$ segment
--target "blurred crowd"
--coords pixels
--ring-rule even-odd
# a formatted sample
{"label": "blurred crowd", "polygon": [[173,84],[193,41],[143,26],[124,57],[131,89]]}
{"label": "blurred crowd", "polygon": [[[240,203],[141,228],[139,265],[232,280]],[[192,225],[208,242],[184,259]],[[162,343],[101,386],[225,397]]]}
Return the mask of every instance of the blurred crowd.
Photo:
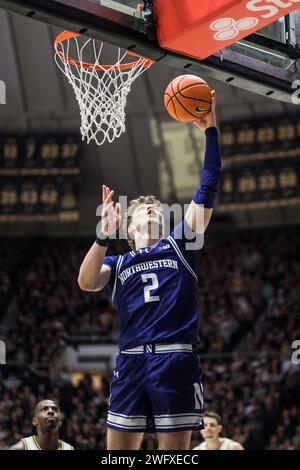
{"label": "blurred crowd", "polygon": [[72,383],[70,374],[66,371],[62,371],[55,382],[51,380],[47,372],[36,373],[27,368],[16,366],[0,369],[0,449],[13,445],[22,438],[36,433],[31,424],[33,409],[38,402],[48,397],[60,404],[62,412],[62,425],[60,433],[61,438],[79,450],[90,449],[105,449],[106,419],[108,404],[108,384],[111,377],[109,371],[107,377],[103,376],[101,388],[97,390],[93,388],[91,377],[87,374],[75,387]]}
{"label": "blurred crowd", "polygon": [[17,277],[17,281],[14,287],[15,308],[17,313],[9,333],[8,347],[7,354],[10,359],[21,361],[34,365],[43,364],[48,364],[52,357],[59,349],[64,348],[69,337],[80,335],[106,337],[116,332],[115,312],[105,291],[94,293],[86,293],[80,290],[77,283],[77,278],[81,262],[88,248],[63,240],[53,240],[25,244],[24,250],[20,255]]}
{"label": "blurred crowd", "polygon": [[[297,258],[300,248],[299,234],[297,228],[286,231],[267,230],[240,232],[228,242],[207,242],[198,255],[199,279],[199,295],[201,308],[200,351],[202,358],[206,406],[222,415],[225,434],[250,449],[300,449],[300,366],[292,363],[292,342],[300,338],[300,323],[297,318],[300,305],[300,264]],[[1,253],[3,261],[0,276],[0,321],[11,309],[9,327],[6,337],[8,358],[35,367],[36,373],[28,367],[2,367],[0,375],[0,448],[13,444],[22,437],[32,433],[30,413],[37,401],[47,397],[58,400],[63,410],[62,438],[79,449],[105,449],[105,424],[111,375],[109,370],[102,377],[101,387],[96,390],[88,374],[75,386],[67,370],[61,371],[58,379],[52,380],[45,365],[49,365],[57,353],[63,349],[71,338],[81,336],[114,342],[117,338],[117,326],[114,309],[105,290],[100,293],[83,293],[77,285],[78,270],[90,243],[84,240],[44,240],[26,241],[21,240],[2,244]],[[147,435],[142,447],[149,449],[157,447],[153,435]],[[112,247],[112,253],[126,250],[126,245]],[[196,431],[193,435],[193,446],[199,442],[200,435]]]}

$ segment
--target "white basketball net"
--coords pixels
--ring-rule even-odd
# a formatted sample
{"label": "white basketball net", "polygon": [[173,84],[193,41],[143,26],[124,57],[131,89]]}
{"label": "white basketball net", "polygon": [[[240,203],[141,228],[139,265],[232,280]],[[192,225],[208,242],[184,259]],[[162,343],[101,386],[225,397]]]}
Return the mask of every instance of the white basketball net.
{"label": "white basketball net", "polygon": [[[129,56],[127,51],[117,48],[116,64],[108,67],[100,63],[100,57],[105,44],[88,38],[81,46],[76,36],[58,43],[56,48],[55,59],[57,65],[66,76],[73,89],[80,108],[81,120],[81,129],[82,139],[88,143],[94,140],[99,146],[107,141],[111,143],[125,131],[126,103],[133,82],[146,70],[150,67],[151,63],[148,59],[137,56],[133,58],[132,66],[128,69],[122,69],[122,64],[126,64],[125,58]],[[70,57],[70,46],[74,50],[74,43],[78,58],[74,59],[74,55]],[[93,58],[86,62],[83,55],[88,55]]]}

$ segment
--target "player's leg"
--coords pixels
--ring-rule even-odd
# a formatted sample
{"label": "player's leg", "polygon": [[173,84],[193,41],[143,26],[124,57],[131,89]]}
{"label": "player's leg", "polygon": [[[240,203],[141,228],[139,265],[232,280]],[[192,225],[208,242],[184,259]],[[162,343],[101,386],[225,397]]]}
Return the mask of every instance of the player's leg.
{"label": "player's leg", "polygon": [[139,450],[142,442],[143,434],[142,432],[133,433],[131,432],[123,432],[117,431],[113,429],[107,428],[107,450]]}
{"label": "player's leg", "polygon": [[192,431],[188,430],[187,431],[183,431],[163,433],[157,433],[157,435],[159,446],[159,450],[189,450],[190,446]]}
{"label": "player's leg", "polygon": [[149,404],[145,390],[145,372],[146,368],[144,355],[129,355],[121,354],[117,357],[116,366],[113,375],[107,421],[107,450],[137,450],[140,448],[143,434],[147,428],[147,421]]}
{"label": "player's leg", "polygon": [[147,391],[151,404],[155,426],[158,438],[160,450],[188,450],[190,445],[192,430],[198,430],[203,428],[203,393],[201,381],[201,367],[199,358],[195,353],[179,352],[170,353],[152,354],[149,360],[147,375]]}

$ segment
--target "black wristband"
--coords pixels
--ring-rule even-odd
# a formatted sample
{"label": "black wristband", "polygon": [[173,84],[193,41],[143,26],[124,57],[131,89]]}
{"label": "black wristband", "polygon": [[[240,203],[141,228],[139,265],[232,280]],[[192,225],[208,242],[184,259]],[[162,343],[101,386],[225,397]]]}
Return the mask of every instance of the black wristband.
{"label": "black wristband", "polygon": [[108,246],[110,241],[109,237],[103,235],[103,238],[100,238],[97,236],[96,242],[99,246],[106,247]]}

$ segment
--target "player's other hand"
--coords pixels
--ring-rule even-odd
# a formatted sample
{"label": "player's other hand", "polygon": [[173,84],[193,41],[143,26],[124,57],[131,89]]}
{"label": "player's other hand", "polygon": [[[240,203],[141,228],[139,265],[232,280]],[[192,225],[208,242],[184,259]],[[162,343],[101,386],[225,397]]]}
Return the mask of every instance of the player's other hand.
{"label": "player's other hand", "polygon": [[109,236],[113,235],[119,227],[121,217],[120,212],[120,203],[114,203],[113,199],[114,191],[105,185],[102,185],[102,207],[103,205],[101,216],[101,230],[104,235]]}
{"label": "player's other hand", "polygon": [[194,121],[196,126],[202,130],[205,131],[207,128],[211,127],[215,127],[217,126],[216,121],[216,103],[215,90],[212,90],[211,95],[212,99],[211,106],[211,110],[205,117],[198,120]]}

